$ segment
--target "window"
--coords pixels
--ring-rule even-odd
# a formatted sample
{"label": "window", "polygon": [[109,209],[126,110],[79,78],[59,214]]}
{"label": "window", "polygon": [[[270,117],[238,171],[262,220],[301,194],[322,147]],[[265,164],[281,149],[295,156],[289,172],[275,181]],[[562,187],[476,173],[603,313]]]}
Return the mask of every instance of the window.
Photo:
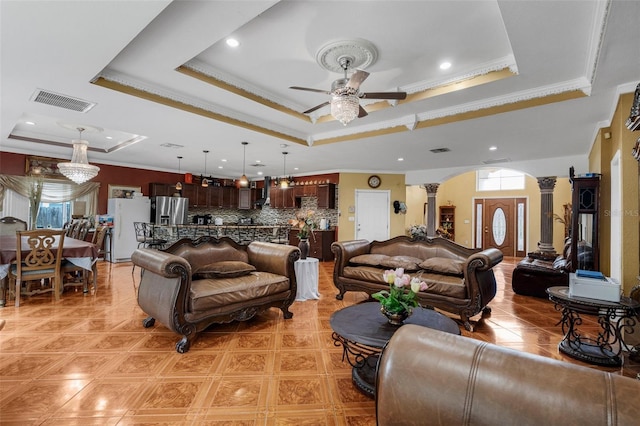
{"label": "window", "polygon": [[483,169],[477,171],[477,191],[494,191],[517,190],[523,190],[525,187],[525,177],[524,173],[507,169]]}
{"label": "window", "polygon": [[52,203],[46,202],[41,202],[37,217],[36,226],[39,228],[54,228],[61,229],[65,223],[71,220],[71,204],[68,200],[67,202]]}

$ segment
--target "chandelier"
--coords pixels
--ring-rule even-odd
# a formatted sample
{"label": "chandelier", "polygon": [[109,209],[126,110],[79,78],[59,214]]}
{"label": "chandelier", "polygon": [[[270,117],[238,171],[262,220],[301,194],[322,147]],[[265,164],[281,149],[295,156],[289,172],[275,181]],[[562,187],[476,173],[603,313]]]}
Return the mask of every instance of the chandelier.
{"label": "chandelier", "polygon": [[331,115],[345,126],[357,117],[358,117],[360,105],[359,104],[359,98],[357,94],[346,93],[342,94],[337,94],[332,96],[331,105]]}
{"label": "chandelier", "polygon": [[243,173],[239,181],[239,185],[243,187],[247,187],[249,183],[248,179],[245,173],[246,157],[246,145],[248,145],[248,142],[244,141],[240,143],[243,145]]}
{"label": "chandelier", "polygon": [[58,163],[57,166],[62,174],[77,184],[83,183],[97,176],[100,168],[88,163],[87,153],[88,141],[81,139],[82,133],[85,129],[79,127],[78,129],[80,136],[78,140],[73,140],[73,150],[71,162]]}

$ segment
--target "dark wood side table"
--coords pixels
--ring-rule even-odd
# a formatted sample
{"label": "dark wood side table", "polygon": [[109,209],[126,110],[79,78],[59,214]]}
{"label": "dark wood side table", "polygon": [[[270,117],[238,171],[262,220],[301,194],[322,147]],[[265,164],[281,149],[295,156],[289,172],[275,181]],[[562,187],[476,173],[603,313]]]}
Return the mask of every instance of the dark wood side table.
{"label": "dark wood side table", "polygon": [[[634,358],[638,356],[638,347],[631,348],[626,345],[622,336],[623,332],[633,333],[633,328],[637,322],[636,318],[640,313],[640,303],[628,297],[622,296],[620,302],[614,302],[573,296],[569,296],[569,287],[563,286],[547,288],[549,299],[555,303],[556,310],[561,311],[562,316],[558,324],[562,324],[562,330],[565,335],[559,345],[560,351],[574,358],[591,363],[606,366],[618,366],[622,365],[621,353],[623,348],[629,351]],[[590,338],[581,334],[577,327],[582,323],[581,314],[597,315],[601,329],[596,338]]]}
{"label": "dark wood side table", "polygon": [[[393,335],[402,326],[394,326],[388,323],[387,318],[380,312],[380,304],[376,302],[367,302],[344,308],[332,314],[330,321],[333,332],[334,345],[343,347],[343,361],[346,359],[352,367],[352,379],[357,388],[371,398],[375,398],[375,377],[378,358],[382,349]],[[413,309],[413,314],[403,323],[408,324],[416,324],[449,333],[461,335],[458,324],[451,319],[431,309],[418,308]]]}

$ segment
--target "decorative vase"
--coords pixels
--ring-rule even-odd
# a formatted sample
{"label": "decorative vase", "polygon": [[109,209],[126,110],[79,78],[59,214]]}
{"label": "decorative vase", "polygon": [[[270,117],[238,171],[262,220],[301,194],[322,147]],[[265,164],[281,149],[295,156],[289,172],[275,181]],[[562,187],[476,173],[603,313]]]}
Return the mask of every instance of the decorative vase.
{"label": "decorative vase", "polygon": [[393,312],[387,311],[384,306],[381,305],[381,311],[388,320],[389,324],[393,325],[398,326],[402,325],[403,323],[412,313],[411,311]]}
{"label": "decorative vase", "polygon": [[300,259],[304,260],[308,257],[310,247],[308,239],[300,239],[298,246],[301,252],[301,254]]}

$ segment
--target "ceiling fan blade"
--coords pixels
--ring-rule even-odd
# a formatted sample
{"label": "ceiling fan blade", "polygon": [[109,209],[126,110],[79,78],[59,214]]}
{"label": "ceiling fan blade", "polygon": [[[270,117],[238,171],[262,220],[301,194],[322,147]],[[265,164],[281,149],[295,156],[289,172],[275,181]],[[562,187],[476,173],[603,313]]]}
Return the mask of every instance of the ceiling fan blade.
{"label": "ceiling fan blade", "polygon": [[359,106],[359,111],[358,118],[361,118],[368,115],[368,114],[365,109],[361,106]]}
{"label": "ceiling fan blade", "polygon": [[369,73],[365,71],[357,69],[351,76],[346,86],[352,88],[356,90],[360,87],[360,85],[369,75]]}
{"label": "ceiling fan blade", "polygon": [[404,92],[369,92],[361,94],[360,98],[375,99],[397,99],[399,100],[406,99],[408,93]]}
{"label": "ceiling fan blade", "polygon": [[308,114],[317,110],[325,106],[330,104],[329,100],[312,108],[308,110],[303,112],[303,114]]}
{"label": "ceiling fan blade", "polygon": [[331,94],[331,92],[325,90],[309,88],[296,86],[292,86],[288,88],[298,90],[308,91],[326,94]]}

